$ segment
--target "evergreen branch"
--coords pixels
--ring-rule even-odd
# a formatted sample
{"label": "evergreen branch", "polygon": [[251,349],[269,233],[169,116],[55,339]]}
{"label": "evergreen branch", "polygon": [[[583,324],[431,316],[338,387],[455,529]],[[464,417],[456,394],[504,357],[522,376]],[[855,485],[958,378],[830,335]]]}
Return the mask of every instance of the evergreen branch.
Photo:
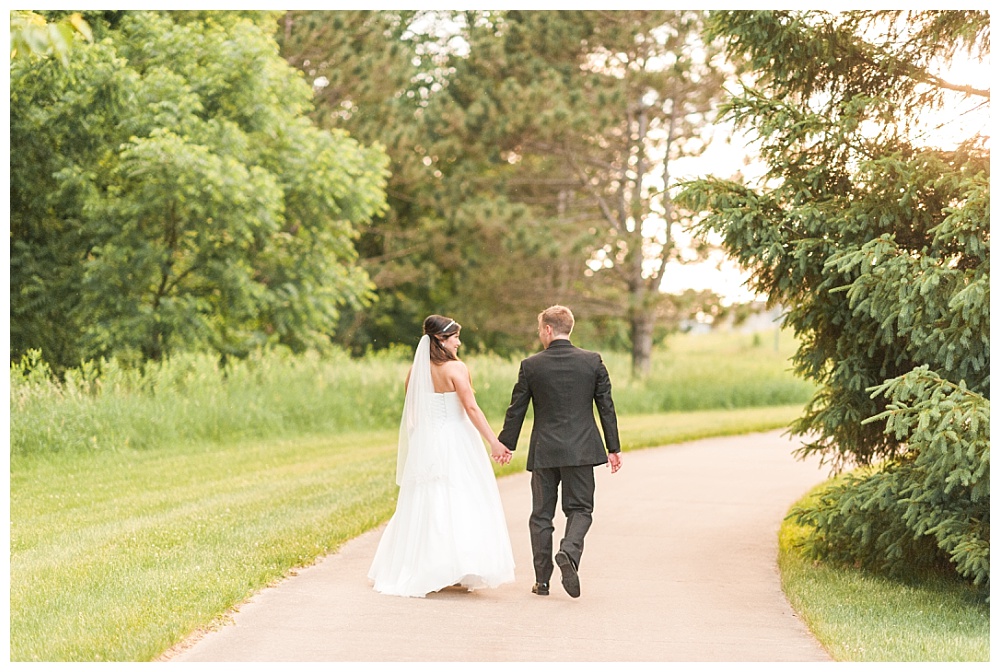
{"label": "evergreen branch", "polygon": [[585,171],[576,161],[572,155],[566,155],[567,159],[580,178],[580,182],[592,195],[597,201],[602,213],[607,221],[616,230],[620,230],[623,222],[619,222],[614,216],[609,206],[602,195],[590,182]]}
{"label": "evergreen branch", "polygon": [[430,244],[426,241],[398,251],[372,257],[366,257],[359,260],[367,267],[378,265],[398,259],[407,257],[427,249]]}
{"label": "evergreen branch", "polygon": [[593,157],[586,154],[574,152],[562,146],[541,142],[532,142],[525,145],[525,151],[536,151],[542,154],[548,153],[565,157],[572,160],[578,160],[582,162],[610,172],[618,171],[618,167],[611,163]]}

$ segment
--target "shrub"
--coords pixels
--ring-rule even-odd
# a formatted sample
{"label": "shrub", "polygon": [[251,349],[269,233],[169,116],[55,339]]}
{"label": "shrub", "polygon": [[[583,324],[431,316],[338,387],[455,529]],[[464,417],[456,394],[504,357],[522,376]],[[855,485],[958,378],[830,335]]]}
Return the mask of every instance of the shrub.
{"label": "shrub", "polygon": [[816,528],[804,544],[811,557],[832,559],[892,574],[907,574],[917,570],[947,567],[978,586],[989,587],[989,400],[961,385],[944,381],[924,366],[874,389],[891,401],[886,411],[868,422],[885,421],[887,431],[908,444],[908,452],[876,469],[861,470],[833,483],[809,506],[795,508],[792,515],[797,522]]}

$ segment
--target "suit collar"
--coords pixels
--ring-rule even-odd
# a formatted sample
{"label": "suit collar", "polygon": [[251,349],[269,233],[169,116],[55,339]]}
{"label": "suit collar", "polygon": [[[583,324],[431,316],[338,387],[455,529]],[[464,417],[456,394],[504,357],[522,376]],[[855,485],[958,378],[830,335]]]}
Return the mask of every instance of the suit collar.
{"label": "suit collar", "polygon": [[569,339],[554,339],[549,345],[546,349],[549,349],[565,347],[573,347],[573,345]]}

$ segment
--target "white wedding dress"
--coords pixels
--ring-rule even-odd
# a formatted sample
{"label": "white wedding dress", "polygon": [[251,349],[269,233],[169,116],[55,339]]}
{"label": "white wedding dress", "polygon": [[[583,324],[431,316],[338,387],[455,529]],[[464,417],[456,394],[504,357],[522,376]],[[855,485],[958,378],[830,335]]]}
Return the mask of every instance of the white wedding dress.
{"label": "white wedding dress", "polygon": [[428,366],[425,380],[419,346],[404,407],[397,478],[400,487],[396,509],[383,534],[369,572],[375,590],[385,594],[416,597],[458,584],[470,590],[496,586],[514,581],[514,561],[505,518],[493,470],[481,437],[468,417],[455,392],[433,393]]}

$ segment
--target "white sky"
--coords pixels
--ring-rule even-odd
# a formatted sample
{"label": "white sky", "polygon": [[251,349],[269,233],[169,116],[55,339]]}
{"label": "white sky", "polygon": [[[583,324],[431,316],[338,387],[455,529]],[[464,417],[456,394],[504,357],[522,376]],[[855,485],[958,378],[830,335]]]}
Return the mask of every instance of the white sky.
{"label": "white sky", "polygon": [[[667,293],[678,294],[687,289],[710,290],[721,296],[724,304],[749,302],[757,298],[755,293],[745,286],[748,274],[719,249],[712,252],[706,261],[683,263],[673,260],[666,264],[660,290]],[[688,179],[708,174],[723,178],[731,178],[737,171],[748,172],[748,167],[744,165],[744,151],[740,144],[732,145],[719,139],[712,143],[701,157],[680,160],[675,162],[677,178]],[[672,233],[675,242],[679,249],[690,248],[692,236],[676,226]]]}

